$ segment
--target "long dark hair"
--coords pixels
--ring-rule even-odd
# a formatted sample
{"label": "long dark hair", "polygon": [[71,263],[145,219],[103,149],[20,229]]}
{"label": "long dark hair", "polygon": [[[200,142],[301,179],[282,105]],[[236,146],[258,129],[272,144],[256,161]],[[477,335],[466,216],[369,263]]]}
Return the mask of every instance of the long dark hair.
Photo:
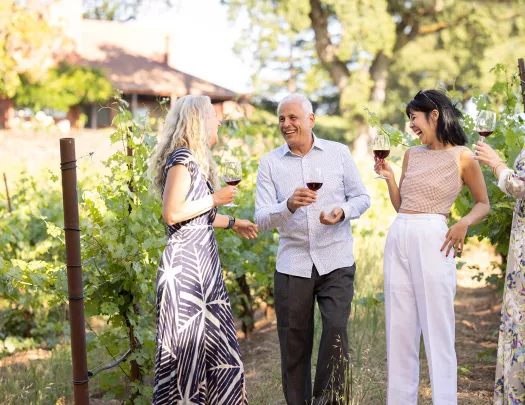
{"label": "long dark hair", "polygon": [[463,129],[460,124],[459,119],[464,116],[456,107],[443,91],[435,90],[421,90],[416,95],[407,105],[406,110],[406,114],[410,119],[410,114],[417,111],[425,113],[427,121],[429,121],[431,112],[436,108],[439,113],[437,124],[437,139],[445,145],[450,144],[454,146],[467,144],[468,139]]}

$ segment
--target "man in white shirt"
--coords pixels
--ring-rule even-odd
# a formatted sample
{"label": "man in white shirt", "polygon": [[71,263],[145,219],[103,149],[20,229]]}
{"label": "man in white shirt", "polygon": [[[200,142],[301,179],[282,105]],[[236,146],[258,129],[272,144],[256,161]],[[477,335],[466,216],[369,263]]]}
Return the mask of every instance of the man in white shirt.
{"label": "man in white shirt", "polygon": [[[360,217],[370,206],[370,199],[347,147],[342,144],[317,138],[312,131],[316,120],[310,101],[302,95],[293,94],[283,98],[278,107],[279,127],[286,143],[263,157],[260,162],[257,179],[255,220],[260,230],[278,229],[280,237],[274,281],[274,294],[281,353],[282,379],[284,394],[288,405],[312,404],[311,358],[314,326],[314,304],[316,298],[322,317],[322,331],[313,394],[313,404],[337,404],[335,397],[339,392],[343,383],[348,350],[347,323],[350,315],[355,267],[350,220]],[[314,192],[305,186],[312,169],[320,169],[323,178],[321,188]]]}

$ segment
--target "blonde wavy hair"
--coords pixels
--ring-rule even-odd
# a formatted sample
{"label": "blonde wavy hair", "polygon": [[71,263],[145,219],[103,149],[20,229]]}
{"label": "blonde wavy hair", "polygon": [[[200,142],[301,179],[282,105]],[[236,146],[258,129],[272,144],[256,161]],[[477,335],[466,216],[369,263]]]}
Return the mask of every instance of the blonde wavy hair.
{"label": "blonde wavy hair", "polygon": [[210,129],[208,125],[208,115],[210,114],[211,100],[208,96],[196,96],[188,95],[178,99],[166,115],[162,137],[157,145],[156,150],[151,160],[150,167],[153,178],[153,184],[157,189],[161,190],[164,170],[169,156],[176,148],[183,147],[191,151],[205,179],[211,182],[215,188],[218,183],[217,169],[208,144]]}

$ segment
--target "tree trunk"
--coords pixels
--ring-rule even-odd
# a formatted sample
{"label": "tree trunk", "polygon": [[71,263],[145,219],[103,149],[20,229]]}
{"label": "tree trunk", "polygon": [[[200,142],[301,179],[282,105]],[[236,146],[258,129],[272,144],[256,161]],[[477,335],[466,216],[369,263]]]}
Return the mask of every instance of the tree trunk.
{"label": "tree trunk", "polygon": [[326,12],[323,8],[320,0],[310,0],[311,10],[309,14],[311,25],[314,31],[315,37],[315,45],[318,56],[322,64],[329,74],[333,82],[338,88],[340,92],[349,84],[350,72],[345,62],[339,59],[336,52],[336,47],[331,41],[331,37],[328,28],[328,17]]}
{"label": "tree trunk", "polygon": [[387,56],[381,51],[376,55],[374,60],[370,69],[370,77],[374,84],[370,96],[370,101],[375,102],[380,104],[384,104],[386,97],[386,91],[388,79],[388,71],[390,67],[391,63],[391,59]]}
{"label": "tree trunk", "polygon": [[15,112],[14,103],[12,99],[6,98],[0,98],[0,128],[11,129],[13,128],[13,125],[15,116]]}

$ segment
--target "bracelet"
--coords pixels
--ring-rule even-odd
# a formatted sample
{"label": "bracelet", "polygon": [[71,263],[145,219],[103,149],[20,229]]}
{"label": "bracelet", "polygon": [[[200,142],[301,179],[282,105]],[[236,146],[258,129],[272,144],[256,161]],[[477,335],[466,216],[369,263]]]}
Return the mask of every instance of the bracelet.
{"label": "bracelet", "polygon": [[229,221],[228,226],[224,229],[230,229],[235,225],[236,219],[235,217],[228,215],[227,215],[229,219]]}
{"label": "bracelet", "polygon": [[498,167],[503,164],[505,164],[505,162],[501,161],[495,165],[492,170],[495,177],[497,177],[496,172],[497,167]]}

